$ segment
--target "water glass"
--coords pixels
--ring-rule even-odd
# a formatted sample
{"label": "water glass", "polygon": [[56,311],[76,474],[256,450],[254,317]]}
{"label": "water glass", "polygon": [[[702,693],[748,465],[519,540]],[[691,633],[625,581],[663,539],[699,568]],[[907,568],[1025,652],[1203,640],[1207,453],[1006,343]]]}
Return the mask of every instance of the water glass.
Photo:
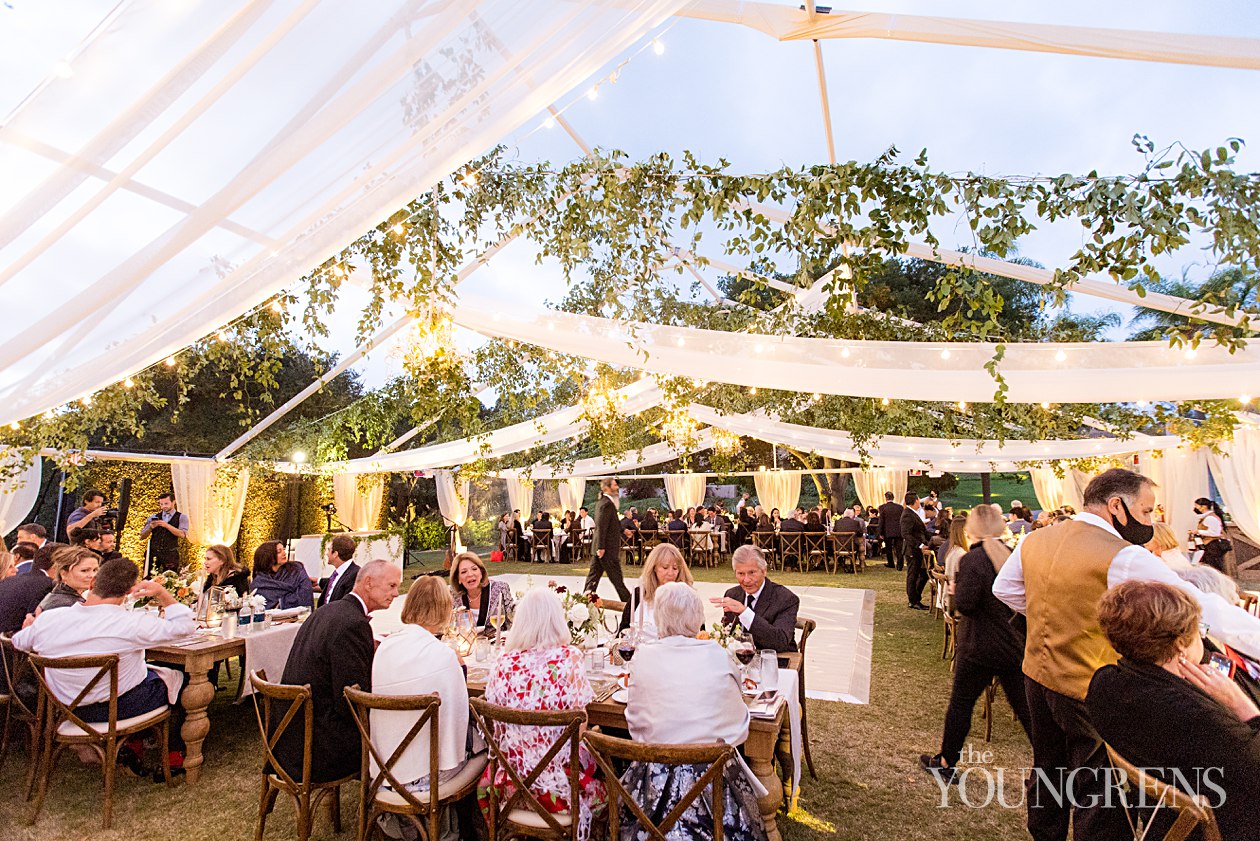
{"label": "water glass", "polygon": [[478,638],[474,646],[474,651],[475,661],[480,663],[485,662],[489,659],[490,644],[488,640],[484,638]]}
{"label": "water glass", "polygon": [[777,691],[779,674],[778,655],[775,650],[761,650],[760,655],[760,686],[763,691]]}

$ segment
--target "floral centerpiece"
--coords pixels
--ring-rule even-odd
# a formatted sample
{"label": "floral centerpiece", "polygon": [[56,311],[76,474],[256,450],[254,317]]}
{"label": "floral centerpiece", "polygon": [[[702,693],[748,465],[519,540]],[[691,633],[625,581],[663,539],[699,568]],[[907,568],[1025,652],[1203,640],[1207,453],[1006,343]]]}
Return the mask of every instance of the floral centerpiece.
{"label": "floral centerpiece", "polygon": [[184,569],[178,573],[171,571],[164,571],[154,576],[153,580],[162,585],[174,598],[178,603],[190,606],[196,605],[201,593],[201,580],[192,574],[190,570]]}
{"label": "floral centerpiece", "polygon": [[580,645],[589,637],[595,636],[602,622],[603,614],[598,595],[570,591],[564,586],[549,582],[548,586],[562,599],[562,605],[573,644]]}

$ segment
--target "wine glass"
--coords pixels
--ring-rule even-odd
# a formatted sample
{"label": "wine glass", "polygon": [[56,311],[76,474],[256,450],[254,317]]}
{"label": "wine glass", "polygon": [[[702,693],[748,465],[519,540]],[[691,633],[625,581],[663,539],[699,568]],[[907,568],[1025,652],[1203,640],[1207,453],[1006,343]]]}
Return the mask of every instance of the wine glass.
{"label": "wine glass", "polygon": [[732,630],[730,649],[735,658],[741,665],[741,680],[745,682],[749,679],[748,667],[756,655],[756,648],[745,632],[741,624],[736,622]]}
{"label": "wine glass", "polygon": [[638,645],[638,634],[634,628],[630,628],[623,631],[619,636],[617,644],[617,652],[624,662],[628,664],[632,660]]}
{"label": "wine glass", "polygon": [[492,611],[488,617],[488,622],[495,631],[494,641],[497,643],[501,635],[501,630],[505,617],[501,608]]}

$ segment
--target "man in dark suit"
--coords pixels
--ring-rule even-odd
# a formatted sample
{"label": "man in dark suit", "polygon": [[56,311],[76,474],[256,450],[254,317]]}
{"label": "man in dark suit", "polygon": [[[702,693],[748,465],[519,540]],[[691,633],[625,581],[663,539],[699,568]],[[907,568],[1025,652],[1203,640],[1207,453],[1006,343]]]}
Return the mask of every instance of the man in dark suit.
{"label": "man in dark suit", "polygon": [[54,583],[47,573],[52,565],[52,552],[62,544],[47,543],[36,552],[29,572],[9,577],[0,582],[0,633],[13,634],[20,630],[27,615],[33,613],[43,599],[54,588]]}
{"label": "man in dark suit", "polygon": [[616,478],[601,479],[601,494],[596,511],[596,524],[592,544],[594,554],[585,584],[585,592],[596,593],[601,576],[606,573],[621,600],[627,602],[631,601],[631,593],[624,583],[621,565],[621,529],[619,520],[617,499],[619,488]]}
{"label": "man in dark suit", "polygon": [[894,501],[894,496],[892,492],[885,492],[885,503],[878,508],[880,537],[884,545],[887,567],[900,570],[902,566],[902,535],[900,522],[903,511],[903,507]]}
{"label": "man in dark suit", "polygon": [[326,561],[335,568],[330,576],[320,582],[320,596],[316,607],[320,607],[343,598],[353,590],[359,569],[358,565],[353,561],[356,545],[354,539],[345,535],[339,535],[330,541]]}
{"label": "man in dark suit", "polygon": [[923,563],[921,547],[928,544],[930,539],[920,512],[920,501],[915,492],[909,492],[905,498],[905,506],[902,510],[900,522],[902,541],[903,558],[906,574],[906,590],[909,609],[929,610],[922,602],[922,593],[928,579],[928,575]]}
{"label": "man in dark suit", "polygon": [[[344,687],[355,685],[370,692],[374,646],[368,615],[373,611],[387,608],[398,594],[401,572],[391,561],[370,561],[359,570],[354,587],[349,595],[314,612],[296,634],[281,681],[285,685],[310,685],[314,716],[311,772],[313,781],[326,782],[357,774],[360,769],[360,737],[344,694]],[[300,717],[284,731],[276,746],[274,755],[288,773],[300,778],[303,755],[303,736]]]}
{"label": "man in dark suit", "polygon": [[754,645],[760,650],[770,649],[780,652],[796,652],[795,628],[800,599],[788,588],[768,580],[766,576],[767,563],[761,549],[751,545],[739,547],[732,555],[732,566],[739,584],[727,591],[723,598],[710,598],[711,603],[724,610],[723,623],[729,625],[737,621],[752,635]]}

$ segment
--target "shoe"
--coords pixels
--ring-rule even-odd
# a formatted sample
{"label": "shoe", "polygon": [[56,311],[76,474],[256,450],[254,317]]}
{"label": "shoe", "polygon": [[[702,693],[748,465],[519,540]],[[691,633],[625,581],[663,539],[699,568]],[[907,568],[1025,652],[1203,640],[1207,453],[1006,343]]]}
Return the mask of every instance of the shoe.
{"label": "shoe", "polygon": [[952,767],[945,766],[941,755],[930,756],[925,754],[919,756],[919,763],[922,769],[940,780],[947,785],[956,784],[958,779],[958,771],[956,766]]}
{"label": "shoe", "polygon": [[920,603],[913,604],[909,604],[908,608],[913,610],[926,611],[930,609],[927,606]]}

